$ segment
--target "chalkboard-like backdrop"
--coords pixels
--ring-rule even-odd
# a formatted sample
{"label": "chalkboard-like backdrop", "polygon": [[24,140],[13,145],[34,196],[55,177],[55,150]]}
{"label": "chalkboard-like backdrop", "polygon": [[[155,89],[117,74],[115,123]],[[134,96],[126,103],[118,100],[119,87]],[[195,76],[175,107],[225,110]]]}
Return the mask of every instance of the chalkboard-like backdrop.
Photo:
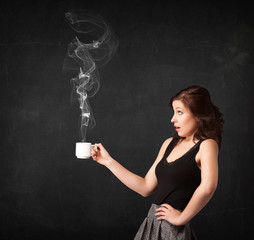
{"label": "chalkboard-like backdrop", "polygon": [[229,4],[199,1],[179,1],[175,3],[168,1],[101,1],[2,1],[0,8],[0,78],[1,94],[0,98],[1,114],[0,220],[0,239],[132,239],[146,214],[154,196],[144,199],[126,188],[106,169],[90,160],[79,160],[74,156],[75,142],[80,141],[79,120],[80,111],[77,102],[70,104],[71,87],[69,79],[79,72],[62,72],[63,63],[69,43],[76,35],[65,22],[65,13],[72,9],[87,8],[99,13],[107,20],[118,37],[119,45],[114,57],[104,66],[99,69],[101,86],[97,94],[90,101],[97,124],[87,135],[87,140],[93,143],[102,142],[114,157],[127,168],[143,176],[152,164],[163,141],[174,133],[170,123],[171,111],[168,105],[170,97],[185,86],[196,84],[206,87],[211,93],[214,102],[224,114],[225,122],[224,139],[219,158],[220,172],[219,185],[214,197],[202,212],[193,220],[193,226],[199,239],[214,240],[223,239],[246,239],[253,225],[253,149],[252,145],[253,125],[252,117],[253,83],[253,51],[254,33],[250,7],[232,2]]}

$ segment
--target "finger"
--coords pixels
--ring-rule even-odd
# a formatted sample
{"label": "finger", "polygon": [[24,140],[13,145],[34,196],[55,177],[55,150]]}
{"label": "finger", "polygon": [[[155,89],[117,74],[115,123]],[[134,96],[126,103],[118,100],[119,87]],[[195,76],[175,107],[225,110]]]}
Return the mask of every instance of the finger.
{"label": "finger", "polygon": [[173,208],[168,204],[162,204],[161,206],[166,208],[167,209]]}
{"label": "finger", "polygon": [[91,156],[94,158],[97,158],[98,157],[98,153],[94,151]]}
{"label": "finger", "polygon": [[93,151],[93,152],[97,154],[101,151],[100,147],[96,144],[94,144]]}
{"label": "finger", "polygon": [[161,207],[159,208],[158,208],[154,211],[158,212],[162,211],[165,212],[165,207]]}
{"label": "finger", "polygon": [[100,149],[99,145],[96,143],[95,142],[93,149],[93,151],[97,151],[97,153]]}
{"label": "finger", "polygon": [[93,153],[98,153],[100,150],[98,146],[94,145],[93,149],[92,150]]}
{"label": "finger", "polygon": [[164,216],[166,214],[162,212],[159,212],[153,215],[158,216]]}
{"label": "finger", "polygon": [[106,150],[102,144],[101,143],[97,143],[96,145],[98,148],[103,150],[106,151]]}
{"label": "finger", "polygon": [[155,216],[166,216],[166,213],[164,212],[158,212],[153,215]]}
{"label": "finger", "polygon": [[165,220],[165,217],[163,216],[157,218],[158,221],[163,220]]}

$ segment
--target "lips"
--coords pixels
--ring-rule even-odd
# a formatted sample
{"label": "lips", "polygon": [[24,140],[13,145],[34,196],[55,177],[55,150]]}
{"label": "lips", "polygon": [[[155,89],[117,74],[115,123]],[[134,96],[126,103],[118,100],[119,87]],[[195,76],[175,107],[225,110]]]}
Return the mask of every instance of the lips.
{"label": "lips", "polygon": [[180,127],[175,126],[176,130],[176,131],[180,130]]}

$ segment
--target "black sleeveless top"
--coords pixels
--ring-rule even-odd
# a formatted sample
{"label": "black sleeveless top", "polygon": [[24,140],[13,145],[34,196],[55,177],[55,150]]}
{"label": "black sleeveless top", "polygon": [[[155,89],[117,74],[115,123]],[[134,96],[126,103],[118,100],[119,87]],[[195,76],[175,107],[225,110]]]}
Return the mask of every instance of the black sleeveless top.
{"label": "black sleeveless top", "polygon": [[177,143],[177,140],[173,139],[168,146],[161,161],[157,165],[155,171],[156,176],[158,181],[157,191],[154,203],[158,205],[165,203],[169,204],[176,209],[181,210],[185,208],[192,196],[194,192],[201,182],[201,172],[195,160],[196,155],[199,150],[199,146],[203,140],[201,140],[197,143],[188,151],[184,155],[172,162],[168,163],[166,159]]}

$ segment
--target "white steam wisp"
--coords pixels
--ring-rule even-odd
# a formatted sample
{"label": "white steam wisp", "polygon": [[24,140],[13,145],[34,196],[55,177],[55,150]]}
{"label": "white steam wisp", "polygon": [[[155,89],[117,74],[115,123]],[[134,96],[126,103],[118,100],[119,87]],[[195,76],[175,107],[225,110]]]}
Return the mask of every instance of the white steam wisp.
{"label": "white steam wisp", "polygon": [[[96,124],[88,98],[93,97],[98,92],[100,85],[99,76],[97,68],[107,63],[113,56],[118,46],[118,42],[113,32],[110,27],[100,15],[89,10],[76,10],[78,11],[67,12],[65,16],[70,26],[80,37],[75,37],[73,41],[69,44],[67,57],[72,59],[76,64],[75,69],[79,69],[79,74],[70,80],[74,91],[72,93],[78,96],[79,104],[81,111],[81,131],[82,141],[86,141],[87,128],[93,128]],[[64,63],[64,68],[73,69],[73,62],[69,63],[66,59]]]}

